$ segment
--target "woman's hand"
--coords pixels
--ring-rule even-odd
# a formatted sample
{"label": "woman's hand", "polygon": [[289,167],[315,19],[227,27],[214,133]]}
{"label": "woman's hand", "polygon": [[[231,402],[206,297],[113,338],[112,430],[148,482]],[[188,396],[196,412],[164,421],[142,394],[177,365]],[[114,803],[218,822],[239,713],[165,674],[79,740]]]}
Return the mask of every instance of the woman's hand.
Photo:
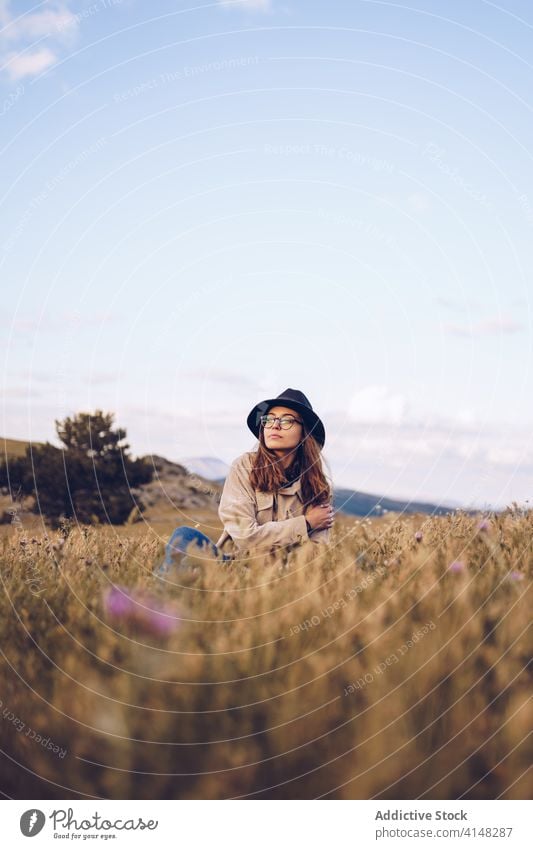
{"label": "woman's hand", "polygon": [[334,519],[334,514],[333,507],[328,503],[325,504],[311,507],[305,512],[305,518],[310,524],[313,530],[319,530],[332,527]]}

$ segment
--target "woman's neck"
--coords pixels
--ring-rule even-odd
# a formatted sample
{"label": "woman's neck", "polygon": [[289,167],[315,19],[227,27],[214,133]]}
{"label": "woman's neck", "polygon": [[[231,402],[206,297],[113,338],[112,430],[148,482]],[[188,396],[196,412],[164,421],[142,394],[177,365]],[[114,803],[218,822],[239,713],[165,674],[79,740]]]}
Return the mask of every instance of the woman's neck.
{"label": "woman's neck", "polygon": [[284,469],[285,474],[286,478],[292,480],[299,476],[299,469],[296,461],[293,459]]}
{"label": "woman's neck", "polygon": [[284,471],[291,467],[296,460],[295,451],[279,453],[275,450],[277,461]]}

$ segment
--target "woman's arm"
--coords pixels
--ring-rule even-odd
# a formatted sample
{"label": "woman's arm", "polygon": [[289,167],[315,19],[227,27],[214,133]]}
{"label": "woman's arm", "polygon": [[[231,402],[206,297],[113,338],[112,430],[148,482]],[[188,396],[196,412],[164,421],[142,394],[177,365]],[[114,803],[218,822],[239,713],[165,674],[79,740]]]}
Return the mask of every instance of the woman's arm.
{"label": "woman's arm", "polygon": [[329,544],[331,541],[331,528],[324,528],[326,529],[317,530],[313,531],[309,536],[309,540],[314,543],[318,545]]}
{"label": "woman's arm", "polygon": [[278,521],[270,521],[260,526],[256,520],[256,508],[253,488],[250,482],[248,472],[244,467],[240,457],[232,463],[224,484],[218,511],[220,520],[238,548],[269,548],[273,546],[286,546],[314,538],[314,533],[308,538],[305,515]]}
{"label": "woman's arm", "polygon": [[[307,523],[309,540],[320,546],[331,542],[331,528],[333,523],[334,511],[332,500],[328,499],[328,501],[323,502],[319,505],[308,508],[305,512]],[[312,515],[313,521],[317,522],[317,516],[320,521],[315,529],[310,528]],[[327,524],[323,524],[327,517]]]}

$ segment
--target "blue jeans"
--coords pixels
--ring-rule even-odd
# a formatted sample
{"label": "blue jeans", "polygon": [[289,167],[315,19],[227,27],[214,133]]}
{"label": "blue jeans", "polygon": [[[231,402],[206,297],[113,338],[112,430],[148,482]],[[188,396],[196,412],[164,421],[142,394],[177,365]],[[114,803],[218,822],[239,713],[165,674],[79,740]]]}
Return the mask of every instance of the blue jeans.
{"label": "blue jeans", "polygon": [[197,529],[187,526],[179,526],[173,532],[165,548],[165,557],[163,562],[156,571],[159,574],[166,574],[173,566],[178,565],[187,552],[187,546],[192,543],[188,553],[201,556],[207,554],[222,560],[224,562],[232,559],[230,555],[223,554],[213,542],[204,534]]}

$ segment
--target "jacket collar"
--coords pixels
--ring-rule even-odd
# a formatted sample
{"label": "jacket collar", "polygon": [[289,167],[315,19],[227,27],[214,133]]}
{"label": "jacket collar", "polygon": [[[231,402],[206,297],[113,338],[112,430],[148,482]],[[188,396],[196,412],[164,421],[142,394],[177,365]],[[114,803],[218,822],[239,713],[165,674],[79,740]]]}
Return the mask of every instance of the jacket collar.
{"label": "jacket collar", "polygon": [[299,497],[300,501],[303,501],[301,489],[301,478],[297,478],[297,479],[287,486],[280,488],[279,493],[281,495],[293,495],[295,494]]}
{"label": "jacket collar", "polygon": [[301,495],[301,478],[298,478],[289,485],[280,488],[279,492],[283,494],[293,494],[297,493]]}

